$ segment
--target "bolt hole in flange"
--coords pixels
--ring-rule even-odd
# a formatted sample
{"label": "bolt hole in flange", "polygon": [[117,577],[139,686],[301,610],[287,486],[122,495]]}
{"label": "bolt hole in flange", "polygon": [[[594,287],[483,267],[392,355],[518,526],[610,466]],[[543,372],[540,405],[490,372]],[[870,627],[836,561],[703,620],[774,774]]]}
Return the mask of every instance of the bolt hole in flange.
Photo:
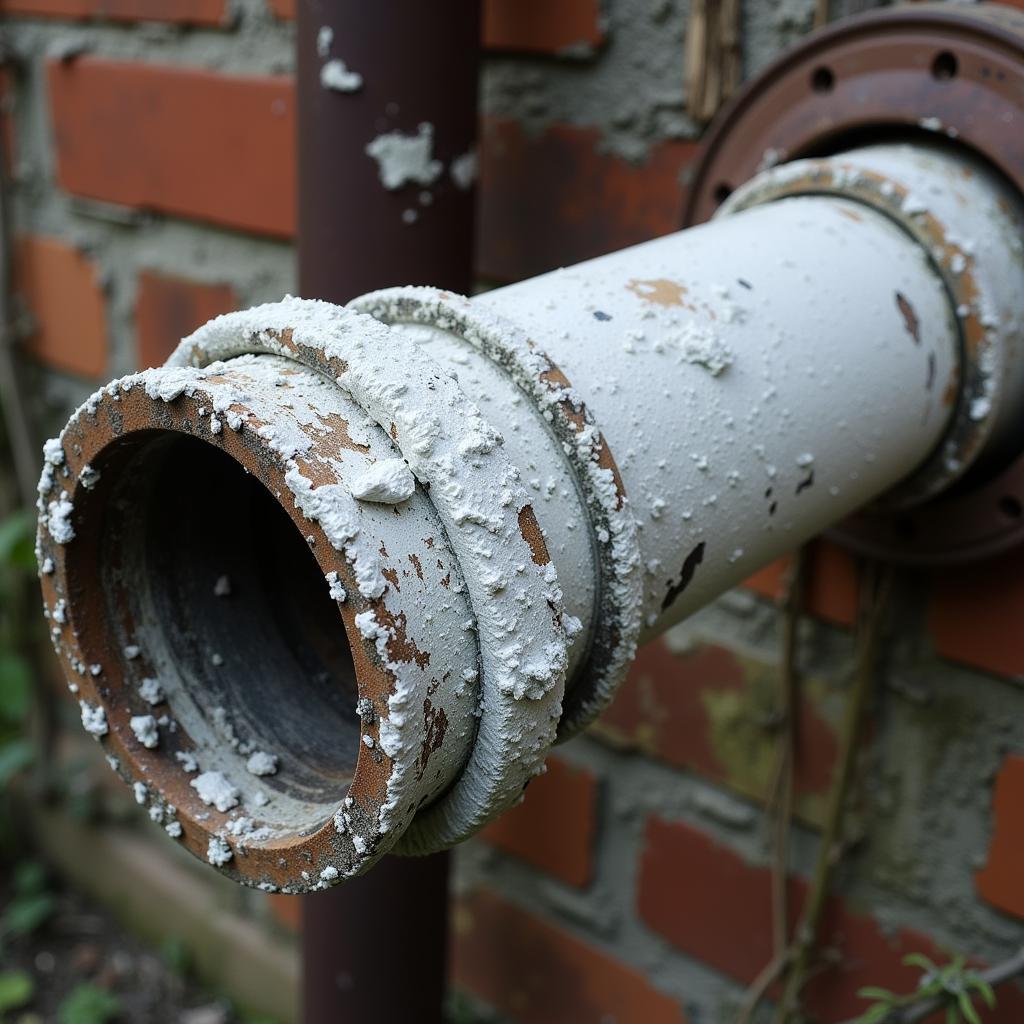
{"label": "bolt hole in flange", "polygon": [[1024,506],[1019,499],[1011,495],[1005,495],[999,499],[998,505],[1000,512],[1009,520],[1020,520],[1024,512]]}
{"label": "bolt hole in flange", "polygon": [[[82,504],[82,516],[92,518],[88,505],[103,506],[94,558],[68,557],[69,582],[84,587],[87,578],[97,578],[107,609],[100,617],[108,650],[120,653],[123,684],[135,691],[146,676],[158,679],[165,701],[151,708],[154,716],[169,715],[178,732],[160,735],[161,750],[192,751],[203,770],[218,769],[240,789],[246,805],[259,807],[258,789],[273,798],[260,812],[265,821],[287,831],[303,832],[311,822],[330,817],[354,775],[360,741],[355,669],[338,606],[329,596],[322,570],[304,537],[275,497],[234,459],[210,444],[174,431],[143,431],[104,452],[100,484]],[[266,774],[246,766],[257,751],[272,756],[276,770]]]}
{"label": "bolt hole in flange", "polygon": [[942,51],[936,55],[931,66],[931,76],[937,80],[951,80],[957,76],[959,65],[957,58],[951,51]]}
{"label": "bolt hole in flange", "polygon": [[716,204],[721,205],[729,198],[733,191],[733,187],[729,183],[722,182],[715,186],[713,194]]}
{"label": "bolt hole in flange", "polygon": [[833,89],[835,84],[835,76],[833,71],[827,66],[820,66],[813,71],[811,78],[811,86],[813,91],[820,94],[830,93]]}

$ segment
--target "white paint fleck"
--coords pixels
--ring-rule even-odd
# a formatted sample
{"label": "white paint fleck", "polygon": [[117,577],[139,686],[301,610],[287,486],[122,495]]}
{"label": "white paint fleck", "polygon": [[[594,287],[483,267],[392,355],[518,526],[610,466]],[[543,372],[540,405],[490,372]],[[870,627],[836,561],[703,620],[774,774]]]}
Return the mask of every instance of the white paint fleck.
{"label": "white paint fleck", "polygon": [[333,59],[326,62],[321,68],[320,81],[323,88],[342,93],[352,93],[358,91],[363,85],[363,76],[355,71],[350,71],[341,59]]}
{"label": "white paint fleck", "polygon": [[344,587],[341,583],[337,572],[333,571],[324,576],[329,585],[329,592],[331,599],[337,602],[344,602],[347,597],[347,593]]}
{"label": "white paint fleck", "polygon": [[148,802],[148,787],[140,781],[138,781],[133,784],[133,793],[137,804],[144,805]]}
{"label": "white paint fleck", "polygon": [[250,755],[246,763],[246,767],[247,771],[256,776],[266,776],[275,774],[278,770],[279,764],[279,759],[277,755],[262,751],[256,751]]}
{"label": "white paint fleck", "polygon": [[351,482],[350,488],[353,496],[359,500],[388,504],[398,504],[411,497],[415,489],[415,479],[408,465],[403,459],[396,458],[377,461],[358,474]]}
{"label": "white paint fleck", "polygon": [[331,46],[334,38],[334,31],[332,27],[325,25],[319,29],[317,36],[317,53],[321,58],[325,58],[329,55]]}
{"label": "white paint fleck", "polygon": [[239,799],[239,791],[222,773],[215,771],[207,771],[198,776],[190,782],[191,787],[195,789],[203,803],[214,806],[218,811],[225,812],[238,805]]}
{"label": "white paint fleck", "polygon": [[91,466],[87,464],[82,469],[79,475],[79,479],[82,486],[87,490],[93,489],[100,479],[100,473]]}
{"label": "white paint fleck", "polygon": [[232,592],[232,588],[230,578],[226,575],[220,575],[216,581],[214,587],[214,594],[218,597],[228,597]]}
{"label": "white paint fleck", "polygon": [[478,155],[474,149],[453,159],[450,169],[451,177],[458,188],[465,190],[471,188],[477,179],[478,173]]}
{"label": "white paint fleck", "polygon": [[232,859],[233,855],[230,847],[226,841],[219,837],[215,836],[210,838],[208,845],[207,857],[209,864],[220,867],[226,864]]}
{"label": "white paint fleck", "polygon": [[136,645],[128,645],[123,648],[123,654],[126,660],[132,661],[138,658],[141,653],[141,648]]}
{"label": "white paint fleck", "polygon": [[130,727],[136,738],[146,749],[155,749],[159,742],[159,734],[157,721],[151,714],[141,716],[133,716],[130,720]]}
{"label": "white paint fleck", "polygon": [[87,732],[98,738],[108,733],[108,728],[105,711],[102,707],[91,704],[85,701],[80,701],[81,718],[83,726]]}
{"label": "white paint fleck", "polygon": [[155,678],[146,678],[141,681],[138,689],[141,697],[151,705],[157,705],[164,702],[166,698],[159,680]]}
{"label": "white paint fleck", "polygon": [[192,773],[197,771],[199,766],[196,758],[193,753],[178,750],[175,754],[175,759],[182,765],[183,769],[186,773]]}
{"label": "white paint fleck", "polygon": [[48,504],[48,514],[46,518],[46,527],[52,538],[57,543],[63,545],[68,543],[74,539],[75,532],[70,520],[74,510],[73,504],[66,493],[62,493],[60,498]]}
{"label": "white paint fleck", "polygon": [[388,190],[395,190],[410,182],[426,186],[433,184],[442,173],[443,167],[441,162],[433,158],[433,126],[429,123],[421,123],[417,135],[406,135],[399,132],[381,134],[366,146],[365,153],[377,161],[381,184]]}

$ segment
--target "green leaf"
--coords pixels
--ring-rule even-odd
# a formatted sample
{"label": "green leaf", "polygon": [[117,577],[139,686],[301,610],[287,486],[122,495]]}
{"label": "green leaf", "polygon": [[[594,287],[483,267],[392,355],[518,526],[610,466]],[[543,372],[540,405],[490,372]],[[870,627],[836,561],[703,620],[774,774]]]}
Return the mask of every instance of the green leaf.
{"label": "green leaf", "polygon": [[47,919],[54,909],[54,898],[48,893],[39,894],[15,898],[8,905],[2,919],[3,930],[8,934],[17,935],[27,935],[39,928]]}
{"label": "green leaf", "polygon": [[883,1004],[878,1004],[868,1009],[861,1017],[857,1018],[856,1024],[880,1024],[888,1018],[891,1012],[890,1006]]}
{"label": "green leaf", "polygon": [[990,1009],[994,1009],[996,1005],[996,995],[992,985],[979,975],[972,973],[966,977],[966,984],[971,988],[979,992],[983,1000]]}
{"label": "green leaf", "polygon": [[917,967],[925,973],[931,975],[938,974],[939,970],[938,966],[925,956],[919,953],[912,953],[905,956],[902,961],[904,965]]}
{"label": "green leaf", "polygon": [[34,758],[35,752],[33,744],[28,739],[21,739],[0,745],[0,790],[4,787],[15,775],[30,764]]}
{"label": "green leaf", "polygon": [[968,992],[964,991],[958,996],[957,1003],[964,1018],[970,1024],[981,1024],[980,1018]]}
{"label": "green leaf", "polygon": [[19,863],[14,870],[13,877],[15,891],[21,895],[35,895],[45,890],[47,883],[47,872],[45,866],[40,861],[26,860]]}
{"label": "green leaf", "polygon": [[868,986],[858,989],[856,994],[860,998],[867,1000],[878,1000],[890,1003],[899,997],[892,992],[879,987]]}
{"label": "green leaf", "polygon": [[20,970],[12,970],[0,974],[0,1012],[16,1009],[23,1007],[31,1000],[34,994],[34,980],[27,972]]}
{"label": "green leaf", "polygon": [[34,566],[33,539],[35,524],[35,514],[24,508],[0,521],[0,565],[8,565],[20,568],[30,568]]}
{"label": "green leaf", "polygon": [[116,995],[89,983],[79,984],[64,1000],[58,1011],[58,1024],[106,1024],[116,1016],[120,1009],[120,1001]]}
{"label": "green leaf", "polygon": [[26,659],[15,653],[0,651],[0,718],[13,723],[23,723],[27,716],[31,705],[32,675],[30,666]]}

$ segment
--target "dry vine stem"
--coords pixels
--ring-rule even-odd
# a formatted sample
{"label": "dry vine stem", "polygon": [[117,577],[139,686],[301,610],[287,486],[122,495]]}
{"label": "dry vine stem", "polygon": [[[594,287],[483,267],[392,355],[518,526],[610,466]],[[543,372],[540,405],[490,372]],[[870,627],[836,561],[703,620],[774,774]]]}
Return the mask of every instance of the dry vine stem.
{"label": "dry vine stem", "polygon": [[796,690],[795,655],[799,610],[799,598],[806,564],[801,552],[793,569],[784,603],[787,614],[783,643],[781,679],[788,723],[781,737],[776,788],[783,788],[776,838],[776,854],[773,869],[773,887],[775,954],[750,987],[735,1024],[748,1024],[769,989],[783,974],[787,977],[784,992],[776,1010],[775,1024],[785,1024],[795,1008],[810,966],[811,955],[839,851],[844,810],[857,752],[857,743],[875,673],[886,606],[893,575],[869,562],[863,571],[857,668],[845,710],[840,739],[840,758],[833,781],[817,864],[805,909],[793,941],[786,946],[785,906],[789,831],[792,815],[792,777],[796,752],[795,738]]}
{"label": "dry vine stem", "polygon": [[825,827],[820,842],[818,857],[807,902],[793,942],[784,991],[776,1009],[775,1024],[786,1024],[797,1007],[809,967],[832,877],[841,849],[843,816],[855,764],[859,738],[869,695],[874,683],[884,621],[893,579],[893,569],[866,562],[862,578],[859,639],[856,674],[846,704],[840,738],[840,755],[829,796]]}

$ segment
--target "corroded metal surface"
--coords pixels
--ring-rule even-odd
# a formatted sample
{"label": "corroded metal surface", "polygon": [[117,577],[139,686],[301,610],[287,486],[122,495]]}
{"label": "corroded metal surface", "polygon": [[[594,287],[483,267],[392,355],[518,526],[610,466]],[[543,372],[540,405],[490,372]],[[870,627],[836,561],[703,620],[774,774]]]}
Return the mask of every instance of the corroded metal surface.
{"label": "corroded metal surface", "polygon": [[[566,739],[591,721],[612,698],[635,654],[641,623],[641,572],[636,527],[614,455],[579,393],[548,354],[509,320],[491,315],[462,296],[427,288],[403,288],[371,293],[352,305],[388,324],[435,328],[417,339],[435,356],[462,370],[472,352],[479,352],[483,362],[472,369],[500,368],[514,383],[513,401],[500,410],[501,424],[524,476],[535,481],[541,517],[562,579],[573,581],[566,598],[569,609],[581,618],[586,644],[578,643],[558,731]],[[476,395],[490,384],[492,401],[510,393],[500,380],[470,378]],[[591,607],[573,607],[569,602],[582,590],[591,597]],[[544,459],[535,457],[547,433],[555,443]],[[565,458],[565,477],[552,475]]]}
{"label": "corroded metal surface", "polygon": [[706,138],[690,193],[686,224],[707,220],[731,192],[762,170],[795,159],[830,155],[866,142],[944,135],[980,155],[1024,192],[1024,11],[995,4],[913,3],[870,12],[837,23],[808,37],[754,78],[725,109]]}
{"label": "corroded metal surface", "polygon": [[[172,836],[234,878],[266,889],[307,890],[362,871],[391,846],[420,806],[451,786],[468,757],[476,731],[478,660],[465,584],[432,503],[420,489],[399,506],[353,501],[346,488],[372,463],[395,455],[394,443],[339,388],[293,362],[262,354],[197,368],[157,370],[116,382],[89,400],[49,450],[40,497],[47,510],[39,537],[44,595],[56,645],[87,725],[103,742],[113,765]],[[348,516],[349,543],[339,544],[335,523],[300,506],[302,493],[334,498],[334,517]]]}

